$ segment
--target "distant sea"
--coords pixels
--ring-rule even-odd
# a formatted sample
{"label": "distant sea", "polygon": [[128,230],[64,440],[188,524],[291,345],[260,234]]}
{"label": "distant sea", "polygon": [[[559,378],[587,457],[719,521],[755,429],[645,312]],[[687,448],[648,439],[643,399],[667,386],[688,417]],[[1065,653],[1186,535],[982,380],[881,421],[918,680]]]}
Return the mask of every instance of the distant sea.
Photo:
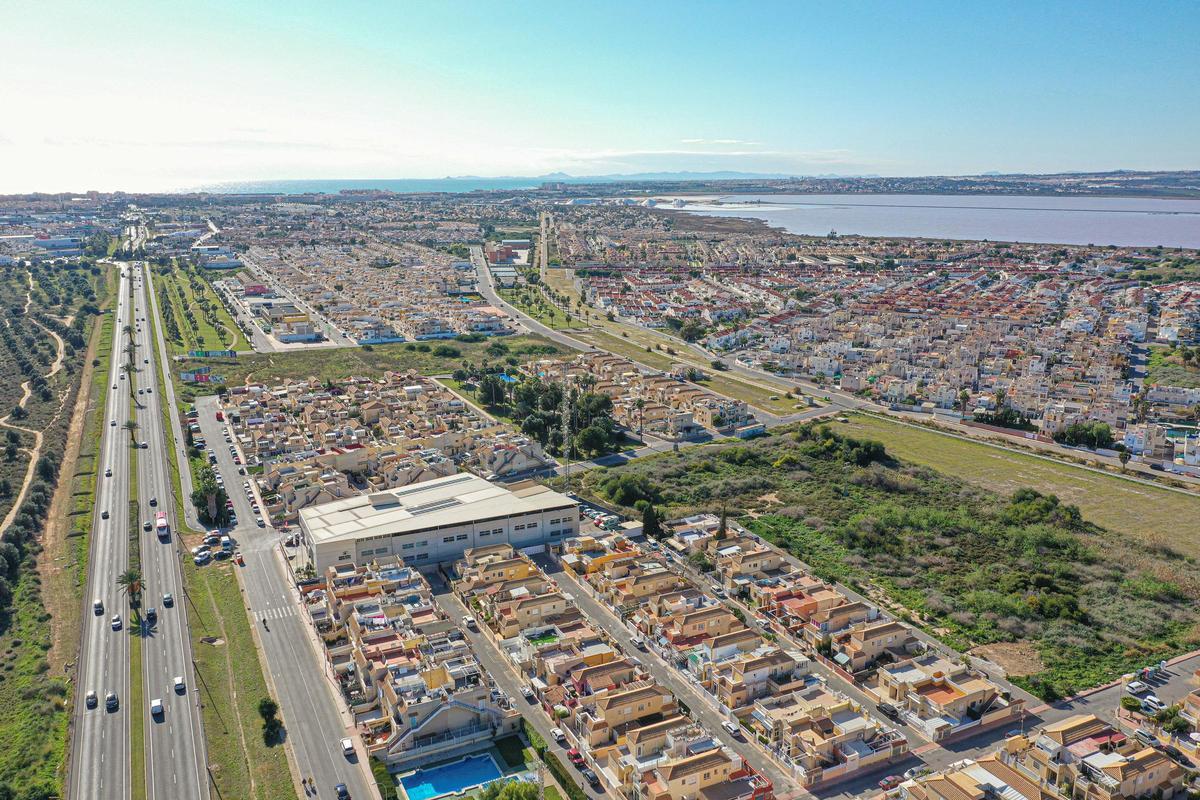
{"label": "distant sea", "polygon": [[549,179],[526,177],[501,178],[466,177],[460,178],[425,179],[293,180],[233,182],[196,187],[196,191],[227,194],[335,194],[345,190],[374,190],[401,193],[428,193],[435,192],[458,193],[482,190],[509,190],[537,188]]}
{"label": "distant sea", "polygon": [[799,235],[825,235],[835,230],[839,235],[889,236],[1044,243],[1200,248],[1200,199],[1184,199],[976,195],[728,195],[691,202],[684,196],[684,211],[713,216],[754,218]]}

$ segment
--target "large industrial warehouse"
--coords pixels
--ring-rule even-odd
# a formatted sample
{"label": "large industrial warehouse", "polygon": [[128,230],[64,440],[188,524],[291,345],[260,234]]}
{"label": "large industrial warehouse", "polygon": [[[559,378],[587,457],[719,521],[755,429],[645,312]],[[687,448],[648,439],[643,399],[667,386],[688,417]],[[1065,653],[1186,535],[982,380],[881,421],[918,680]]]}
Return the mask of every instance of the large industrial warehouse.
{"label": "large industrial warehouse", "polygon": [[301,545],[319,574],[331,565],[344,562],[365,563],[379,556],[399,556],[414,567],[458,559],[466,549],[505,542],[519,549],[557,543],[578,532],[579,508],[575,500],[530,480],[504,486],[465,472],[414,485],[343,499],[300,510],[299,517]]}

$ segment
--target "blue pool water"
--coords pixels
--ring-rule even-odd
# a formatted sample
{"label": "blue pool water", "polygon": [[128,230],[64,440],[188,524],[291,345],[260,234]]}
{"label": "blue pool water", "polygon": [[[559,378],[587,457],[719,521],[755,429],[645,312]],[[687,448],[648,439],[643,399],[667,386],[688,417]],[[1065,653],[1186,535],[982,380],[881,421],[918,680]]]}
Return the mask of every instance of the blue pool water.
{"label": "blue pool water", "polygon": [[487,754],[470,757],[459,761],[429,769],[419,770],[410,775],[399,779],[410,800],[430,800],[449,794],[457,793],[469,788],[490,782],[502,776],[492,758]]}

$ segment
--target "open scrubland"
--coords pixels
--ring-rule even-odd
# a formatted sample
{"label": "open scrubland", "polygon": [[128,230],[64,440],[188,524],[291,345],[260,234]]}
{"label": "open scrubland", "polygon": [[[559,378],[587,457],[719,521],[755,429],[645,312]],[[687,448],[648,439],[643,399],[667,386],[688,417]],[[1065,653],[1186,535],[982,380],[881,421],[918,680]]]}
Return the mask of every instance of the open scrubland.
{"label": "open scrubland", "polygon": [[1104,527],[1088,519],[1078,506],[1055,497],[1044,480],[1013,491],[997,491],[901,457],[878,441],[847,435],[845,426],[781,427],[770,436],[747,442],[723,442],[637,460],[616,468],[589,472],[583,481],[587,493],[632,511],[651,503],[667,519],[694,511],[727,509],[729,514],[805,562],[818,576],[855,586],[900,617],[911,620],[960,651],[989,646],[1024,656],[1007,664],[1019,683],[1048,699],[1109,680],[1143,664],[1200,646],[1200,581],[1197,561],[1167,541],[1153,544],[1123,529]]}
{"label": "open scrubland", "polygon": [[998,448],[910,425],[898,424],[875,416],[853,415],[837,429],[853,436],[878,440],[896,457],[958,477],[972,484],[1008,497],[1026,486],[1057,495],[1064,503],[1076,504],[1085,520],[1140,541],[1152,549],[1170,541],[1171,547],[1186,555],[1200,559],[1200,498],[1137,480],[1131,480],[1028,454]]}

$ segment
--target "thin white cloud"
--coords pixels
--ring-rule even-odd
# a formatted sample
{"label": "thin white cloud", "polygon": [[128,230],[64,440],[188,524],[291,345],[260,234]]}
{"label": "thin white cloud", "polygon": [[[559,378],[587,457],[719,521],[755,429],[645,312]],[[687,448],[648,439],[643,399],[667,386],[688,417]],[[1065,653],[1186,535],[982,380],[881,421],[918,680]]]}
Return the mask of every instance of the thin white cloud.
{"label": "thin white cloud", "polygon": [[728,138],[717,138],[713,139],[705,138],[686,138],[679,141],[684,144],[732,145],[755,146],[762,144],[760,142],[747,140]]}

